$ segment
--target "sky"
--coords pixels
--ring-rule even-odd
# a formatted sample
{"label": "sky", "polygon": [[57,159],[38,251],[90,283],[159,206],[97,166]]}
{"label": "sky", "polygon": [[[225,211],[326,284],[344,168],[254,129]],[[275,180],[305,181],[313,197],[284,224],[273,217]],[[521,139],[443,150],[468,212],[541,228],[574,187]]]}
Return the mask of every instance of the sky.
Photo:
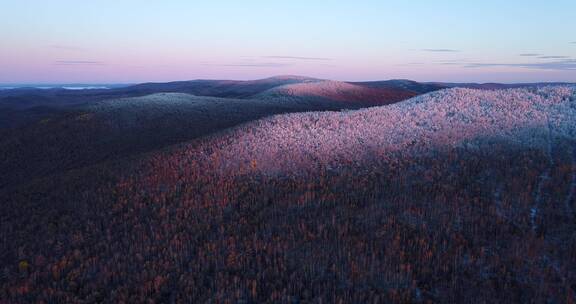
{"label": "sky", "polygon": [[414,0],[410,1],[362,0],[353,1],[321,0],[262,1],[256,0],[166,1],[101,0],[95,1],[61,0],[0,0],[0,83],[129,83],[201,79],[255,79],[278,75],[302,75],[321,78],[352,81],[394,79],[401,78],[422,81],[477,82],[499,82],[576,81],[576,1],[487,0],[481,1]]}

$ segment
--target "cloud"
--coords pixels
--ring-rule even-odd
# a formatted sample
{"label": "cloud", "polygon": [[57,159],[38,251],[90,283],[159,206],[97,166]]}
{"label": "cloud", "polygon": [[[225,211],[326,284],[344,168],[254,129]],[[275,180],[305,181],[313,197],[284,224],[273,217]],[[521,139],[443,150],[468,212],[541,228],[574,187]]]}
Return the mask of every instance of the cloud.
{"label": "cloud", "polygon": [[291,64],[272,62],[267,62],[265,63],[249,63],[229,64],[222,64],[204,63],[201,65],[207,66],[211,66],[232,67],[285,67],[293,65]]}
{"label": "cloud", "polygon": [[427,64],[424,62],[407,62],[405,63],[399,63],[395,65],[397,66],[422,66]]}
{"label": "cloud", "polygon": [[522,53],[524,54],[519,54],[519,56],[526,57],[531,57],[542,56],[542,54],[534,53]]}
{"label": "cloud", "polygon": [[559,60],[551,62],[531,63],[477,63],[467,64],[463,66],[466,68],[471,68],[494,67],[513,67],[531,69],[551,70],[562,71],[576,71],[576,59],[568,59],[564,60]]}
{"label": "cloud", "polygon": [[459,50],[449,49],[422,49],[422,51],[429,52],[445,53],[449,53],[460,52]]}
{"label": "cloud", "polygon": [[332,58],[320,57],[310,57],[292,56],[262,56],[261,58],[283,59],[298,60],[317,61],[327,61],[332,60]]}
{"label": "cloud", "polygon": [[473,63],[479,61],[476,59],[464,58],[462,59],[454,59],[438,60],[431,62],[434,64],[445,65],[449,66],[462,65]]}
{"label": "cloud", "polygon": [[571,42],[571,44],[576,44],[576,41],[572,41],[574,42]]}
{"label": "cloud", "polygon": [[541,59],[567,59],[571,57],[568,56],[541,56],[537,58]]}
{"label": "cloud", "polygon": [[64,50],[69,51],[84,51],[85,49],[80,47],[65,45],[61,45],[53,44],[55,45],[50,45],[47,47],[54,49]]}
{"label": "cloud", "polygon": [[105,63],[100,61],[94,61],[76,60],[59,60],[55,62],[54,61],[54,65],[68,66],[100,66],[105,65]]}

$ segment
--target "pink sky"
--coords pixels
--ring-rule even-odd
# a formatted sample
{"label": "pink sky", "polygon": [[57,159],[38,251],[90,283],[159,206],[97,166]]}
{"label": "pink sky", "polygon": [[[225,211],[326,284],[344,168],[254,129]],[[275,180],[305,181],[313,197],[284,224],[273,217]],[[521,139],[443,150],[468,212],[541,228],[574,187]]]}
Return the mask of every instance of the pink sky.
{"label": "pink sky", "polygon": [[193,1],[142,2],[133,0],[118,1],[26,0],[7,0],[0,12],[0,83],[125,83],[198,79],[253,79],[286,74],[301,75],[338,80],[372,80],[405,78],[422,81],[492,82],[576,81],[576,19],[572,16],[576,2],[560,0],[554,4],[488,0],[476,5],[444,0],[422,3],[367,0],[358,5],[347,1],[313,2],[298,0],[283,3],[255,0],[238,2],[219,0],[201,3]]}

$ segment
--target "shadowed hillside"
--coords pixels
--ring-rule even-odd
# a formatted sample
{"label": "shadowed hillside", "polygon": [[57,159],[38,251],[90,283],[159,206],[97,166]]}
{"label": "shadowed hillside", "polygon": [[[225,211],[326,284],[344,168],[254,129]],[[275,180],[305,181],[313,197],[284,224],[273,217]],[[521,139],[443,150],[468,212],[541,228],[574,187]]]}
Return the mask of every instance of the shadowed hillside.
{"label": "shadowed hillside", "polygon": [[312,78],[297,76],[278,76],[259,80],[249,81],[219,80],[198,80],[161,83],[147,83],[130,86],[106,89],[70,90],[59,88],[48,89],[24,88],[9,90],[0,90],[0,128],[17,127],[30,124],[46,118],[57,117],[58,114],[65,114],[73,110],[77,110],[103,100],[143,96],[158,93],[184,93],[201,96],[240,98],[246,98],[277,86],[296,83],[318,81]]}
{"label": "shadowed hillside", "polygon": [[276,87],[261,94],[260,96],[289,96],[315,98],[321,98],[329,100],[333,100],[347,103],[352,107],[357,107],[355,104],[374,106],[388,104],[407,99],[418,95],[418,93],[401,88],[395,87],[375,88],[343,82],[333,81],[320,81],[318,82],[310,82],[287,85]]}
{"label": "shadowed hillside", "polygon": [[287,75],[283,76],[277,76],[258,80],[248,81],[222,80],[205,80],[183,81],[164,83],[146,83],[124,88],[119,91],[136,92],[144,94],[149,94],[161,92],[167,92],[186,93],[201,96],[226,97],[237,98],[245,98],[250,97],[267,90],[279,86],[300,83],[313,83],[321,80],[308,77]]}
{"label": "shadowed hillside", "polygon": [[398,79],[398,80],[377,81],[359,82],[352,82],[352,84],[359,85],[372,88],[382,89],[386,88],[391,89],[403,89],[412,92],[421,94],[439,90],[442,89],[449,88],[449,86],[441,83],[420,83],[415,81]]}

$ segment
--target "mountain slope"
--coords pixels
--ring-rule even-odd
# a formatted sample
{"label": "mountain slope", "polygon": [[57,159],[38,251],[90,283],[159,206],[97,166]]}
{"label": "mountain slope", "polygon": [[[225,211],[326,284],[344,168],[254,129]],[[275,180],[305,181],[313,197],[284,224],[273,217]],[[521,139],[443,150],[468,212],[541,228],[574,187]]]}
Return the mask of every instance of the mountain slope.
{"label": "mountain slope", "polygon": [[377,81],[357,82],[352,82],[352,84],[373,88],[385,88],[404,89],[413,92],[421,94],[427,93],[435,91],[442,89],[449,88],[449,86],[439,83],[422,83],[414,81],[408,80],[398,79],[396,80]]}
{"label": "mountain slope", "polygon": [[313,82],[301,83],[279,86],[262,93],[260,96],[286,96],[314,98],[319,98],[336,101],[345,102],[354,107],[355,104],[366,106],[371,106],[388,104],[414,97],[417,93],[399,88],[373,88],[344,82],[332,81],[319,81]]}
{"label": "mountain slope", "polygon": [[247,81],[223,80],[203,80],[183,81],[163,83],[145,83],[120,89],[119,91],[137,92],[143,94],[150,94],[163,92],[186,93],[201,96],[226,97],[235,98],[247,98],[272,88],[283,85],[299,83],[316,82],[321,80],[307,77],[286,75],[287,76],[277,76],[263,79]]}
{"label": "mountain slope", "polygon": [[[355,109],[380,103],[392,103],[414,95],[391,90],[383,91],[373,90],[338,82],[335,89],[322,96],[307,94],[296,95],[279,90],[272,94],[260,94],[252,98],[222,98],[192,95],[183,93],[158,93],[142,96],[107,100],[74,107],[63,107],[60,112],[23,128],[12,130],[0,139],[0,170],[8,173],[0,177],[0,188],[17,185],[32,179],[94,164],[104,160],[111,160],[134,155],[210,134],[249,121],[276,114],[297,112]],[[165,87],[169,91],[192,91],[203,94],[222,95],[231,95],[253,94],[269,88],[297,82],[312,92],[318,92],[318,88],[326,88],[325,83],[314,79],[294,76],[281,76],[262,80],[241,82],[199,81]],[[122,88],[139,94],[147,90],[162,90],[164,84],[146,89]]]}
{"label": "mountain slope", "polygon": [[366,82],[336,82],[307,77],[286,75],[256,80],[241,81],[233,80],[201,80],[181,81],[162,83],[148,83],[126,86],[112,86],[108,89],[87,89],[69,90],[55,87],[51,89],[23,88],[0,90],[0,129],[20,127],[35,123],[43,119],[55,117],[59,114],[64,115],[71,110],[76,110],[100,101],[131,97],[138,97],[158,93],[183,93],[201,96],[250,99],[269,90],[284,86],[296,85],[294,93],[284,90],[292,96],[296,93],[309,98],[330,98],[338,100],[359,101],[369,105],[379,105],[401,100],[413,96],[451,87],[462,87],[484,89],[496,89],[515,88],[547,85],[545,84],[520,84],[424,83],[407,80],[370,81]]}
{"label": "mountain slope", "polygon": [[275,114],[291,112],[321,110],[338,110],[344,106],[340,103],[326,101],[304,100],[290,98],[271,101],[264,99],[239,99],[208,97],[201,97],[180,93],[158,93],[146,96],[107,100],[77,109],[69,110],[50,119],[45,119],[24,128],[13,129],[0,138],[0,171],[6,172],[0,176],[0,189],[9,185],[14,186],[40,177],[94,164],[104,160],[112,160],[137,154],[199,137],[249,121]]}
{"label": "mountain slope", "polygon": [[305,155],[315,155],[314,163],[323,159],[327,161],[340,160],[361,160],[366,154],[378,149],[386,153],[394,151],[405,153],[415,150],[463,146],[479,148],[484,142],[477,142],[477,138],[498,139],[529,147],[547,148],[548,131],[553,138],[573,138],[576,127],[573,123],[576,118],[573,103],[574,95],[572,87],[545,88],[538,89],[521,89],[505,91],[480,91],[465,89],[454,89],[436,92],[384,107],[371,108],[352,112],[328,113],[307,113],[279,116],[259,121],[254,125],[243,126],[228,135],[224,142],[234,142],[222,149],[224,159],[236,159],[248,152],[245,159],[253,159],[285,169],[289,168],[300,160],[308,159]]}
{"label": "mountain slope", "polygon": [[562,82],[552,82],[530,83],[506,83],[508,84],[502,83],[441,83],[432,82],[430,83],[425,83],[423,84],[434,86],[442,86],[446,88],[466,88],[486,90],[499,90],[517,88],[542,87],[543,86],[569,86],[574,85],[574,83]]}
{"label": "mountain slope", "polygon": [[572,282],[576,280],[574,253],[576,156],[576,87],[548,87],[499,91],[456,89],[436,92],[391,105],[355,111],[288,114],[264,118],[159,151],[154,151],[133,160],[88,167],[54,178],[40,180],[1,198],[5,202],[0,207],[0,262],[6,275],[0,278],[0,297],[11,300],[19,296],[50,302],[113,301],[236,302],[480,302],[568,302],[574,298]]}
{"label": "mountain slope", "polygon": [[219,80],[198,80],[161,83],[147,83],[122,87],[114,87],[107,89],[70,90],[59,88],[48,89],[24,88],[9,90],[0,90],[0,128],[14,128],[29,125],[46,118],[54,117],[58,114],[64,115],[69,111],[77,110],[105,100],[144,96],[157,93],[184,93],[202,96],[238,98],[247,98],[274,87],[287,84],[318,81],[312,78],[297,76],[278,76],[264,79],[249,81]]}

